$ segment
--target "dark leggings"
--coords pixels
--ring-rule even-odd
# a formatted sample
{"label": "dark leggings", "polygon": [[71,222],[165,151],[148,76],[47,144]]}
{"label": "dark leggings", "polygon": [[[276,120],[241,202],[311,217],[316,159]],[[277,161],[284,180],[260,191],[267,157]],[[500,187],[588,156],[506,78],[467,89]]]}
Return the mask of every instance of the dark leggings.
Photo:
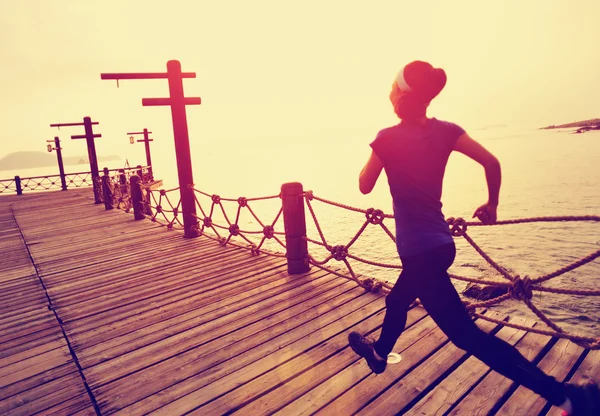
{"label": "dark leggings", "polygon": [[375,344],[375,349],[379,356],[385,357],[391,352],[397,340],[405,328],[409,306],[418,297],[431,317],[451,341],[459,348],[471,354],[502,375],[530,389],[544,398],[554,405],[560,405],[566,398],[563,384],[543,372],[519,353],[517,349],[504,341],[479,329],[469,316],[455,288],[451,282],[447,270],[453,262],[456,253],[454,244],[450,243],[417,255],[402,258],[403,269],[395,285],[386,298],[386,312],[380,337]]}

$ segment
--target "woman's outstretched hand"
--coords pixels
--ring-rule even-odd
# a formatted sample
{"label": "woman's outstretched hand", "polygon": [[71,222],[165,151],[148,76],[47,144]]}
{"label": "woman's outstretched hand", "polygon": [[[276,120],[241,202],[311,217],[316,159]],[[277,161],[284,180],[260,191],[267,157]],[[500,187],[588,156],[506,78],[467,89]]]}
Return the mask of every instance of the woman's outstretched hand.
{"label": "woman's outstretched hand", "polygon": [[473,215],[473,218],[477,217],[482,223],[487,224],[492,224],[496,222],[497,218],[497,205],[493,205],[488,202],[476,209]]}

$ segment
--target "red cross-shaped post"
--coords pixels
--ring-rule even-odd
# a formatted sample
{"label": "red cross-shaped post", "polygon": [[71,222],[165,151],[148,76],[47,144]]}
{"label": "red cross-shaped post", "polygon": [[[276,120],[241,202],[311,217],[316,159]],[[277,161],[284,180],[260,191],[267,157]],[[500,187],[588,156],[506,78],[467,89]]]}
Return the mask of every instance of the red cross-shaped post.
{"label": "red cross-shaped post", "polygon": [[94,134],[92,126],[100,124],[97,122],[92,122],[91,117],[84,117],[83,122],[81,123],[61,123],[51,124],[50,127],[59,127],[84,126],[85,134],[81,135],[72,135],[71,139],[86,139],[88,154],[88,159],[89,159],[95,203],[98,204],[102,203],[100,195],[100,178],[98,169],[98,165],[94,139],[102,137],[102,134]]}
{"label": "red cross-shaped post", "polygon": [[168,79],[170,98],[142,98],[142,106],[171,106],[171,111],[179,182],[184,229],[184,237],[189,238],[198,236],[198,221],[196,217],[195,199],[193,185],[194,185],[191,161],[186,111],[185,105],[199,105],[201,101],[200,97],[185,98],[183,88],[183,78],[196,78],[196,73],[182,73],[180,61],[175,60],[167,61],[167,73],[101,73],[101,79],[106,80],[141,79]]}

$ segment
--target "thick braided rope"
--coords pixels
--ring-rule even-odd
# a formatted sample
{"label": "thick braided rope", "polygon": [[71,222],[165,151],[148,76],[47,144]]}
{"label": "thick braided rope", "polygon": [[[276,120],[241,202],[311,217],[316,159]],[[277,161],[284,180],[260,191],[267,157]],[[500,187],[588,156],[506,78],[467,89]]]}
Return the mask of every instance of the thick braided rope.
{"label": "thick braided rope", "polygon": [[587,337],[574,334],[564,333],[557,334],[556,331],[550,330],[546,330],[534,327],[532,328],[513,323],[503,321],[488,317],[482,314],[476,312],[472,314],[479,318],[484,319],[490,322],[526,331],[549,336],[559,336],[568,339],[576,344],[589,349],[600,349],[600,338]]}
{"label": "thick braided rope", "polygon": [[[481,223],[469,223],[461,218],[449,218],[448,223],[452,233],[456,237],[463,236],[482,258],[510,283],[490,282],[483,279],[468,278],[459,276],[451,276],[460,280],[504,287],[508,289],[508,293],[487,301],[465,304],[470,313],[474,313],[476,308],[486,307],[497,304],[509,299],[522,300],[534,314],[551,329],[548,333],[552,335],[568,338],[587,347],[600,346],[600,339],[578,336],[566,333],[542,313],[531,301],[533,290],[555,293],[563,293],[583,295],[600,295],[600,291],[549,288],[540,286],[539,284],[590,262],[600,256],[600,250],[559,269],[536,279],[522,278],[518,275],[511,275],[508,271],[493,260],[466,232],[468,226],[473,224],[482,225]],[[391,268],[395,266],[366,260],[348,253],[347,249],[355,242],[370,222],[366,222],[345,246],[331,246],[327,243],[310,202],[313,199],[335,206],[353,211],[367,214],[374,209],[364,210],[316,197],[309,190],[306,194],[307,204],[320,235],[322,243],[309,239],[307,241],[324,246],[330,253],[324,260],[318,261],[311,257],[311,263],[322,267],[332,259],[344,261],[354,281],[363,287],[363,283],[356,277],[346,258],[351,258],[364,263],[384,267]],[[600,221],[600,216],[562,216],[560,217],[538,217],[504,221],[496,223],[497,225],[555,221]],[[382,218],[394,218],[390,215],[382,215]]]}
{"label": "thick braided rope", "polygon": [[[250,201],[259,201],[280,198],[280,195],[276,195],[264,197],[252,198],[241,197],[237,198],[224,198],[216,194],[209,194],[197,189],[191,185],[188,187],[194,191],[194,195],[195,203],[201,212],[203,216],[194,215],[198,222],[198,231],[202,234],[217,241],[222,245],[232,245],[240,247],[250,248],[252,254],[258,254],[266,240],[271,239],[285,249],[285,245],[278,236],[285,235],[285,232],[275,231],[274,227],[278,221],[282,216],[283,208],[279,209],[273,221],[267,224],[258,217],[256,213],[249,204]],[[261,230],[249,230],[241,229],[239,225],[240,216],[243,208],[246,208],[254,219],[262,228]],[[223,201],[228,202],[235,202],[238,204],[234,220],[232,221],[227,213],[224,206]],[[208,197],[211,201],[210,210],[207,214],[200,201],[197,195],[202,195]],[[227,225],[217,224],[213,219],[213,214],[218,210],[222,215]],[[248,243],[248,246],[241,246],[232,240],[234,237],[238,237]],[[247,237],[250,235],[260,235],[264,235],[258,243],[254,242]],[[216,237],[209,236],[205,231],[210,228]],[[229,234],[225,237],[221,236],[217,229],[222,230]],[[269,254],[279,256],[279,253],[269,252]]]}

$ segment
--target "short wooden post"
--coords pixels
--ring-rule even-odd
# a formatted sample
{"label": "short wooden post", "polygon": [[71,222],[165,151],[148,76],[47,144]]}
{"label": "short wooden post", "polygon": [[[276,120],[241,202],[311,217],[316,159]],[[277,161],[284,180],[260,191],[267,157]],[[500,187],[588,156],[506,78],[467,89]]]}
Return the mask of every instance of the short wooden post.
{"label": "short wooden post", "polygon": [[124,169],[119,169],[119,181],[120,185],[121,197],[124,200],[127,194],[127,180]]}
{"label": "short wooden post", "polygon": [[110,186],[110,179],[108,167],[104,167],[103,171],[102,182],[102,192],[105,206],[105,210],[109,210],[113,209],[113,197],[112,192]]}
{"label": "short wooden post", "polygon": [[16,188],[17,195],[22,195],[22,189],[21,180],[19,176],[15,176],[14,179],[15,184]]}
{"label": "short wooden post", "polygon": [[137,165],[137,174],[139,177],[142,183],[146,183],[147,182],[147,178],[145,178],[143,173],[143,169],[141,165]]}
{"label": "short wooden post", "polygon": [[301,183],[295,182],[283,184],[281,188],[281,194],[283,209],[284,226],[286,241],[286,257],[288,261],[288,274],[298,274],[308,272],[310,268],[306,236],[306,225],[304,203],[303,187]]}
{"label": "short wooden post", "polygon": [[145,218],[143,201],[142,192],[140,186],[140,179],[138,175],[133,175],[130,177],[131,195],[132,203],[134,211],[134,220],[141,220]]}
{"label": "short wooden post", "polygon": [[154,180],[150,149],[150,145],[149,143],[153,140],[149,138],[149,133],[148,131],[145,127],[143,130],[145,148],[146,156],[146,163],[148,167],[148,177],[149,175],[148,181],[150,182]]}
{"label": "short wooden post", "polygon": [[61,189],[64,191],[68,190],[67,189],[66,177],[65,175],[64,166],[62,156],[62,150],[60,146],[60,141],[59,137],[55,137],[54,139],[55,143],[55,149],[57,153],[57,160],[58,164],[61,183]]}

